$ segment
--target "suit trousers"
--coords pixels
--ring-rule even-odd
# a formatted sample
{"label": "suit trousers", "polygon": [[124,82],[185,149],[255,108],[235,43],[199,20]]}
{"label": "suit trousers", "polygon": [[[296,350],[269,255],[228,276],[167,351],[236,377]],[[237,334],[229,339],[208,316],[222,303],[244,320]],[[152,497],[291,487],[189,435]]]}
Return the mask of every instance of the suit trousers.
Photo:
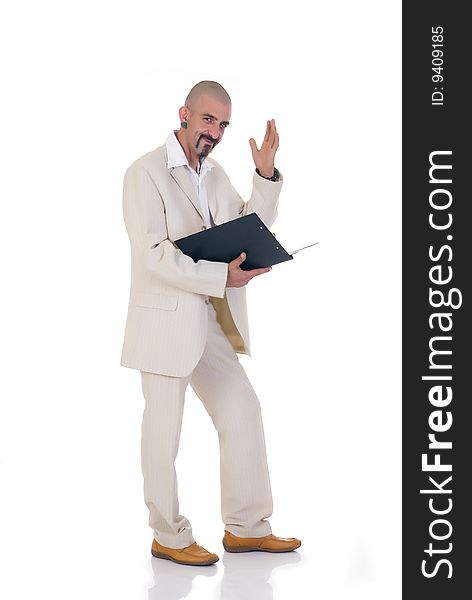
{"label": "suit trousers", "polygon": [[208,306],[208,332],[206,345],[202,356],[192,373],[185,378],[172,377],[141,371],[145,406],[143,415],[141,456],[144,481],[144,498],[149,511],[149,524],[157,541],[166,547],[181,548],[194,543],[190,521],[179,513],[177,477],[174,464],[178,451],[186,388],[189,383],[203,404],[218,432],[220,455],[221,512],[225,530],[241,537],[256,537],[269,535],[272,530],[267,519],[272,513],[272,499],[260,403],[233,348],[216,319],[216,312],[210,302]]}

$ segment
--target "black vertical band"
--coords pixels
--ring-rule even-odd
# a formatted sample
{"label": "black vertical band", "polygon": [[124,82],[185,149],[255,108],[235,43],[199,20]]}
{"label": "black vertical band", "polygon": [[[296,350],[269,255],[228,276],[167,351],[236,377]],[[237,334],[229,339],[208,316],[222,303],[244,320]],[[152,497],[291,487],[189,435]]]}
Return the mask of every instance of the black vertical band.
{"label": "black vertical band", "polygon": [[472,428],[471,411],[472,397],[468,376],[472,375],[471,318],[472,238],[472,197],[469,180],[472,171],[471,134],[471,111],[468,96],[471,50],[471,26],[465,15],[465,3],[435,1],[403,2],[403,386],[403,598],[408,599],[462,599],[472,580],[471,541],[472,494],[467,491],[472,480]]}

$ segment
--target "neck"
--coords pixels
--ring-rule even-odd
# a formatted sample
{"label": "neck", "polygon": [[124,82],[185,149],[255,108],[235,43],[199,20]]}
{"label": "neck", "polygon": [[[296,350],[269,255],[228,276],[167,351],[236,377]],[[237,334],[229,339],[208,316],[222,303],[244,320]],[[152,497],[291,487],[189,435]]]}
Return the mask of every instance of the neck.
{"label": "neck", "polygon": [[200,165],[199,157],[196,153],[192,152],[190,147],[188,144],[182,129],[181,129],[176,132],[176,136],[182,148],[190,166],[194,170],[198,173]]}

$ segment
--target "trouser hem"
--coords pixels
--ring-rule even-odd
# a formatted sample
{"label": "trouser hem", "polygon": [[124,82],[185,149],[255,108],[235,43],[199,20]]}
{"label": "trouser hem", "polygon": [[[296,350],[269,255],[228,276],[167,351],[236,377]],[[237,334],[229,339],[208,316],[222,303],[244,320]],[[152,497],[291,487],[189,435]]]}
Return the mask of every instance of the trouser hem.
{"label": "trouser hem", "polygon": [[241,526],[229,525],[225,525],[225,530],[237,537],[246,538],[251,538],[264,537],[272,534],[272,530],[268,522],[256,528],[246,528]]}
{"label": "trouser hem", "polygon": [[157,534],[154,532],[153,536],[156,541],[162,546],[173,549],[177,549],[186,548],[196,542],[192,537],[185,536],[187,537],[172,536],[164,534]]}

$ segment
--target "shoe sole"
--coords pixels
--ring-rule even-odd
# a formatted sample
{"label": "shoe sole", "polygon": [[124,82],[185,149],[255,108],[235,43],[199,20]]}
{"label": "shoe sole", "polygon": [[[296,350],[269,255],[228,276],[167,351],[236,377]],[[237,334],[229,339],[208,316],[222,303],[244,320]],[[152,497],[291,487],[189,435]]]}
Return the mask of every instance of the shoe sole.
{"label": "shoe sole", "polygon": [[301,546],[301,543],[291,548],[285,549],[267,549],[256,547],[247,547],[243,546],[237,547],[229,547],[223,542],[224,549],[228,552],[232,553],[255,552],[253,551],[276,553],[281,553],[293,551]]}
{"label": "shoe sole", "polygon": [[213,564],[217,562],[219,558],[209,560],[205,562],[197,562],[181,561],[171,557],[169,555],[151,550],[151,553],[153,557],[169,560],[177,564],[192,566],[208,566]]}

